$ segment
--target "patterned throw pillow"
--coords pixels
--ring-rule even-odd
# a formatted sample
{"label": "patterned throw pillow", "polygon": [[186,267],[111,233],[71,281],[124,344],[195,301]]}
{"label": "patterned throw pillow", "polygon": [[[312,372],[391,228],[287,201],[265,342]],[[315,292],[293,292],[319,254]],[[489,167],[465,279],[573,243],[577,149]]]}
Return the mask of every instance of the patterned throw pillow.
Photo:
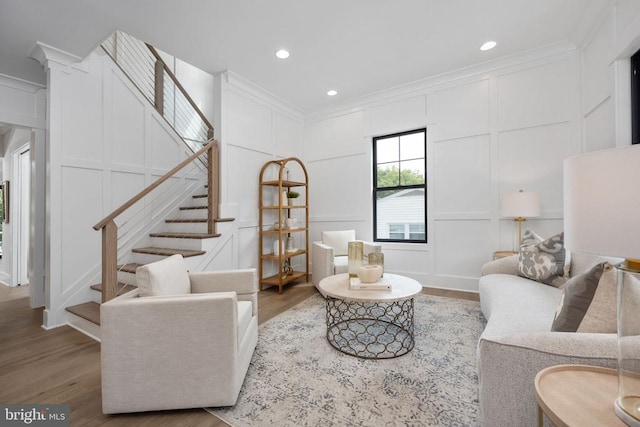
{"label": "patterned throw pillow", "polygon": [[567,281],[563,289],[563,296],[558,306],[551,330],[559,332],[612,333],[617,333],[616,277],[614,268],[611,264],[604,262],[596,265],[586,272]]}
{"label": "patterned throw pillow", "polygon": [[568,268],[570,259],[568,253],[564,247],[564,233],[561,233],[534,245],[521,245],[518,261],[518,275],[553,286],[558,287],[562,286],[566,281],[568,277]]}
{"label": "patterned throw pillow", "polygon": [[522,235],[520,246],[526,246],[535,245],[544,241],[544,238],[541,237],[533,231],[529,229],[526,229]]}

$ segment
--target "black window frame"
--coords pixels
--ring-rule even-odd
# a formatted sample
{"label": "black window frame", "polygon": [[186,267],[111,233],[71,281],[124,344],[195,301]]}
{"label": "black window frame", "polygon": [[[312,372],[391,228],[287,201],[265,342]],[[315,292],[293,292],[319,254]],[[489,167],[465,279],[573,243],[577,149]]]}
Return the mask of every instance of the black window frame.
{"label": "black window frame", "polygon": [[[424,244],[428,243],[427,208],[427,127],[417,129],[372,137],[373,167],[373,196],[372,200],[373,212],[373,242],[379,242],[406,243],[413,243]],[[378,188],[377,183],[377,171],[378,167],[377,158],[377,141],[380,140],[409,135],[422,133],[424,138],[424,184],[402,185],[390,187],[384,187]],[[407,189],[424,189],[424,239],[386,239],[378,238],[377,231],[377,193],[383,191],[404,190]],[[401,179],[397,180],[401,184]],[[401,167],[398,172],[401,173]]]}

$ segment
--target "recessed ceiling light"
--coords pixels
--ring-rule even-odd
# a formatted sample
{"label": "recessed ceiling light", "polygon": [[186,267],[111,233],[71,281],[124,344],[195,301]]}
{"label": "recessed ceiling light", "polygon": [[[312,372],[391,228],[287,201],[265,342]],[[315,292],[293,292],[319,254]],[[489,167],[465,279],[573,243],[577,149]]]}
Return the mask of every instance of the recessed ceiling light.
{"label": "recessed ceiling light", "polygon": [[282,59],[287,59],[290,55],[290,54],[287,50],[283,49],[281,49],[277,51],[276,50],[275,54],[277,58]]}
{"label": "recessed ceiling light", "polygon": [[338,92],[335,90],[329,90],[327,93],[328,96],[333,96],[337,95]]}
{"label": "recessed ceiling light", "polygon": [[480,50],[485,51],[489,50],[495,47],[498,44],[494,41],[487,41],[487,42],[483,44],[480,48]]}

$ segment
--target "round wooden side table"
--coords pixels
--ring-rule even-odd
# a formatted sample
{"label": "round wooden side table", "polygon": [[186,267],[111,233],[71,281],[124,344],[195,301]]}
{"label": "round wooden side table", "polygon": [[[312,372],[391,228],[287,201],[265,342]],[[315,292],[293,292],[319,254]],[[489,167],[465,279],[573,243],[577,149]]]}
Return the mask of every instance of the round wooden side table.
{"label": "round wooden side table", "polygon": [[535,384],[538,407],[538,426],[543,427],[543,413],[558,427],[598,426],[627,427],[615,414],[614,405],[618,392],[618,384],[617,371],[613,369],[586,365],[558,365],[543,369],[536,375]]}

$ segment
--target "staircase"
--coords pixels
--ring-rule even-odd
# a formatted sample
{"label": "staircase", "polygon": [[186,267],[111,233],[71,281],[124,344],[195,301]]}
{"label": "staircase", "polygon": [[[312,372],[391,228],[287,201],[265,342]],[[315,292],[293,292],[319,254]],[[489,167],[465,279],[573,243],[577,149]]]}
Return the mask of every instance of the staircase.
{"label": "staircase", "polygon": [[[102,283],[90,285],[94,300],[65,308],[68,313],[68,324],[95,339],[100,341],[100,304],[136,288],[135,272],[139,266],[176,254],[182,254],[190,271],[197,271],[201,261],[208,262],[204,256],[216,246],[215,240],[222,235],[216,231],[219,224],[233,221],[233,218],[218,218],[219,173],[218,146],[213,137],[214,129],[154,48],[124,33],[116,32],[102,44],[103,48],[190,149],[193,154],[146,188],[123,204],[93,227],[102,232]],[[119,240],[118,227],[124,227],[131,219],[122,213],[130,212],[129,217],[136,214],[128,209],[140,203],[148,203],[143,209],[153,209],[153,202],[158,206],[171,206],[171,200],[164,201],[163,194],[171,189],[171,181],[186,181],[186,176],[195,184],[194,179],[206,182],[204,189],[191,196],[191,202],[174,209],[171,219],[165,219],[161,227],[151,225],[143,220],[135,224],[137,228],[133,235],[138,237],[145,228],[154,228],[141,247],[129,247],[129,243]],[[177,191],[183,191],[172,201],[183,200],[184,191],[190,187],[185,184]],[[119,264],[117,260],[127,260]],[[116,224],[116,219],[123,224]]]}
{"label": "staircase", "polygon": [[[213,240],[220,237],[221,233],[207,233],[207,204],[200,204],[207,200],[207,194],[196,194],[191,198],[199,204],[179,207],[175,218],[164,220],[164,231],[149,233],[153,246],[135,248],[131,250],[133,262],[118,265],[118,271],[117,296],[121,295],[137,288],[135,274],[137,268],[145,264],[156,261],[175,254],[181,254],[190,265],[189,258],[198,259],[207,253],[214,245]],[[89,286],[93,291],[93,301],[71,306],[65,309],[70,313],[68,324],[99,341],[100,307],[103,288],[101,283]],[[216,224],[232,222],[234,218],[219,218],[214,220]]]}

